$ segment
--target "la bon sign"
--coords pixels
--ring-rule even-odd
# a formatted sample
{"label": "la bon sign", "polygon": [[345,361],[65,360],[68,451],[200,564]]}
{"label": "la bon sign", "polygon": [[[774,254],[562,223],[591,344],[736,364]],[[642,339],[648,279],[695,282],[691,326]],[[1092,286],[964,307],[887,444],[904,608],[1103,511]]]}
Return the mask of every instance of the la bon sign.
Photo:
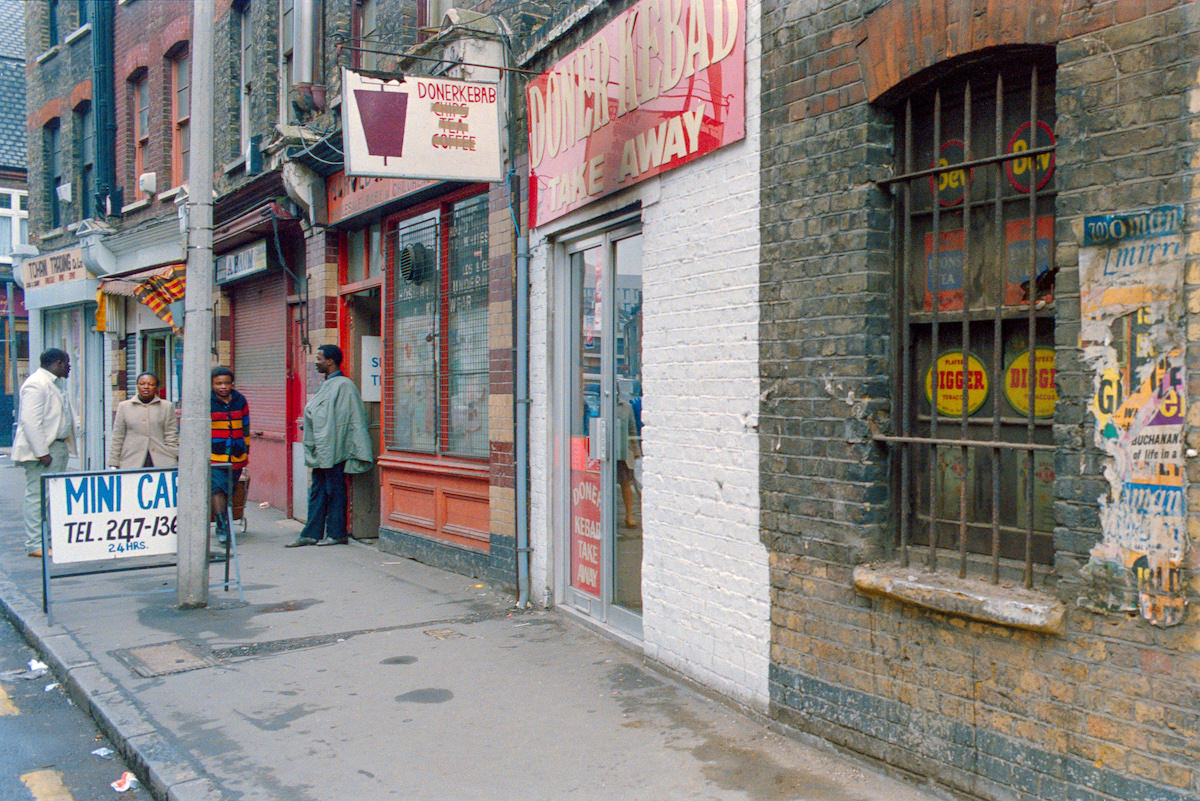
{"label": "la bon sign", "polygon": [[682,165],[745,137],[745,0],[642,0],[527,86],[532,227],[543,224],[599,198]]}
{"label": "la bon sign", "polygon": [[344,68],[343,72],[345,175],[393,178],[420,178],[495,182],[502,179],[499,139],[499,92],[496,84],[471,83],[414,76],[388,80],[372,78]]}

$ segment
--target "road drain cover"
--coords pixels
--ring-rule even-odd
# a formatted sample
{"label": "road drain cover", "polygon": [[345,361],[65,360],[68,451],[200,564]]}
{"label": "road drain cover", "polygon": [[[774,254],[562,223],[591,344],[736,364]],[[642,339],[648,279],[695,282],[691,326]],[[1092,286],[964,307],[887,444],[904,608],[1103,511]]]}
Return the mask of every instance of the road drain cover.
{"label": "road drain cover", "polygon": [[443,640],[458,638],[465,636],[461,633],[452,629],[444,628],[446,629],[433,629],[425,630],[424,634],[436,639]]}
{"label": "road drain cover", "polygon": [[138,675],[145,677],[153,677],[174,674],[214,666],[220,663],[207,648],[185,640],[179,640],[116,651],[112,654]]}

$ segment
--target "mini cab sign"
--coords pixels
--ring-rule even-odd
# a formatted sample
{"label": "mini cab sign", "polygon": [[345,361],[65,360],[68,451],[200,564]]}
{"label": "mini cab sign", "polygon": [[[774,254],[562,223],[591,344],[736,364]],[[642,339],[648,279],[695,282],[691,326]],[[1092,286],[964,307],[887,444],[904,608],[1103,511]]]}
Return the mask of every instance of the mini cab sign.
{"label": "mini cab sign", "polygon": [[177,471],[173,469],[68,473],[43,477],[52,561],[56,564],[108,560],[129,557],[172,555],[177,552]]}
{"label": "mini cab sign", "polygon": [[350,176],[498,182],[501,178],[499,90],[497,84],[473,83],[408,75],[397,79],[378,78],[343,69],[345,173]]}

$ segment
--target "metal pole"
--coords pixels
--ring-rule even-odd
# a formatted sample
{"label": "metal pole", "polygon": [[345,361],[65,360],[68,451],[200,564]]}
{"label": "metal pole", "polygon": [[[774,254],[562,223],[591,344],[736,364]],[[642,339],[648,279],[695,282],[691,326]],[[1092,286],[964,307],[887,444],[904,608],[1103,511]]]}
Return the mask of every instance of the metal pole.
{"label": "metal pole", "polygon": [[[10,277],[6,284],[7,322],[7,352],[8,369],[7,374],[13,397],[13,407],[14,421],[16,418],[17,400],[19,396],[17,361],[18,356],[16,345],[14,277]],[[20,269],[14,264],[12,270]]]}
{"label": "metal pole", "polygon": [[178,537],[177,600],[181,608],[204,607],[208,600],[208,527],[211,496],[209,477],[210,436],[210,344],[213,328],[212,186],[213,182],[213,0],[193,0],[191,71],[191,155],[188,198],[188,255],[185,302],[184,366],[178,490]]}

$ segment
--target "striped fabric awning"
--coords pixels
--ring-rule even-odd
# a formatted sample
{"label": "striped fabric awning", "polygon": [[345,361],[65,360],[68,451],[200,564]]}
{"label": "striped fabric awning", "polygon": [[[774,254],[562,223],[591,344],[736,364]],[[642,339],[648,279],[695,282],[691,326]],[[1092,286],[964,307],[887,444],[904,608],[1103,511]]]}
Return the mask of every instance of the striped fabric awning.
{"label": "striped fabric awning", "polygon": [[176,329],[180,328],[182,321],[174,321],[170,308],[171,303],[183,300],[185,293],[185,282],[186,264],[179,263],[164,266],[133,274],[104,279],[101,283],[101,290],[104,294],[132,297],[147,306],[162,320]]}

